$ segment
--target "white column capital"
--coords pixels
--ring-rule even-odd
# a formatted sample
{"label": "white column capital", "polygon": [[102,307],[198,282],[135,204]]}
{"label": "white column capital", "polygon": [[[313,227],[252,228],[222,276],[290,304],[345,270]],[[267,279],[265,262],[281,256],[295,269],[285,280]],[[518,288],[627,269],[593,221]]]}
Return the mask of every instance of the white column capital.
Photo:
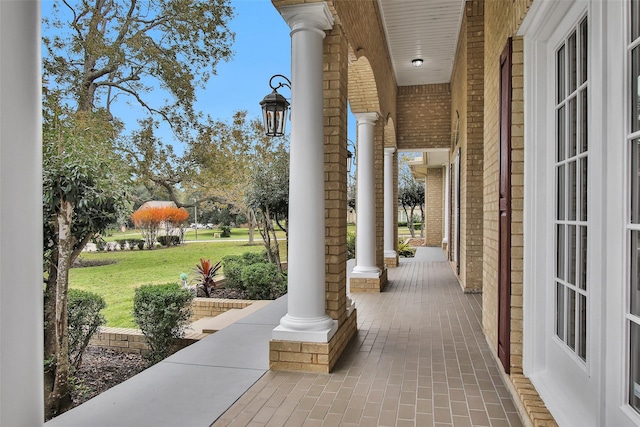
{"label": "white column capital", "polygon": [[384,154],[385,156],[389,156],[393,155],[396,151],[396,148],[394,147],[387,147],[385,148],[384,149]]}
{"label": "white column capital", "polygon": [[353,114],[356,119],[358,125],[361,124],[373,124],[377,121],[380,116],[377,112],[367,112],[363,113],[353,113]]}
{"label": "white column capital", "polygon": [[303,30],[309,30],[321,32],[323,37],[325,36],[324,31],[333,29],[334,20],[326,2],[318,2],[316,3],[310,3],[286,6],[280,8],[280,13],[291,29],[291,33]]}

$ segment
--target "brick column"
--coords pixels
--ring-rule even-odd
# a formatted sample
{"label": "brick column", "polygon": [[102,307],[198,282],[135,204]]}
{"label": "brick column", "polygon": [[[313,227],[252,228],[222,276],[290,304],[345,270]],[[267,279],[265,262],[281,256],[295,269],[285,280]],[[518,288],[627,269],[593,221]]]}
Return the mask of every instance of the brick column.
{"label": "brick column", "polygon": [[358,130],[357,147],[358,158],[357,179],[356,211],[357,215],[356,230],[356,265],[351,273],[350,282],[350,292],[379,292],[384,285],[383,278],[383,270],[378,267],[377,252],[377,226],[376,181],[375,166],[376,154],[375,145],[376,127],[379,117],[378,113],[353,113],[357,121]]}
{"label": "brick column", "polygon": [[393,166],[396,149],[393,147],[388,147],[384,149],[384,258],[385,264],[389,267],[397,267],[398,263],[398,255],[394,248],[394,230],[395,226],[394,219],[394,209],[397,210],[397,199],[394,199],[394,187]]}
{"label": "brick column", "polygon": [[40,12],[39,1],[0,1],[0,49],[2,53],[0,64],[0,184],[0,254],[0,361],[0,426],[42,426],[44,418],[43,381],[43,308],[42,271],[38,269],[42,264],[42,216],[41,115]]}
{"label": "brick column", "polygon": [[323,109],[323,46],[324,30],[332,29],[333,21],[326,3],[307,4],[283,7],[280,11],[291,29],[292,45],[292,117],[290,144],[290,183],[288,267],[288,311],[274,330],[272,336],[274,340],[327,343],[337,329],[337,322],[325,313],[325,257],[324,150]]}
{"label": "brick column", "polygon": [[[346,139],[347,115],[348,47],[346,39],[340,27],[327,28],[330,16],[326,2],[278,8],[292,28],[292,62],[293,68],[292,95],[300,90],[308,94],[308,86],[320,83],[321,92],[309,97],[292,99],[291,164],[291,189],[297,184],[299,193],[290,192],[289,255],[289,301],[288,312],[274,332],[270,345],[270,369],[329,373],[357,331],[357,313],[346,294]],[[295,230],[300,241],[293,247],[294,228],[291,219],[293,210],[305,213],[298,217],[300,227]],[[305,123],[298,109],[308,110],[313,107],[314,123]],[[326,320],[332,327],[328,330],[309,330],[309,325],[325,325]],[[298,32],[314,32],[301,40],[313,39],[313,43],[301,43]],[[311,247],[314,255],[311,264],[299,262],[308,258]],[[310,185],[305,176],[312,172],[316,180]],[[314,128],[313,138],[309,138],[307,124]],[[309,163],[300,163],[300,157],[314,163],[312,170]],[[315,314],[305,311],[312,305]],[[296,279],[292,280],[292,268],[296,274]],[[309,216],[309,210],[314,210],[313,216]],[[310,226],[313,231],[312,236],[308,233]],[[318,52],[322,62],[318,64]]]}

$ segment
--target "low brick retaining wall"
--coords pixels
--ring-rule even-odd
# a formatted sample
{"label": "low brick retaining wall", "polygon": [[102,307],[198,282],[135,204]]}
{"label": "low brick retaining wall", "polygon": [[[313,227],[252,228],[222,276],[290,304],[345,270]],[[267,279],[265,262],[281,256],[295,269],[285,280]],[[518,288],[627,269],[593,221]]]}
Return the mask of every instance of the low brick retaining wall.
{"label": "low brick retaining wall", "polygon": [[[139,329],[129,328],[100,327],[98,331],[90,340],[90,345],[112,349],[116,351],[141,354],[149,350],[144,336]],[[215,317],[231,309],[242,309],[252,304],[257,301],[251,300],[225,299],[207,298],[194,298],[192,304],[193,314],[191,320],[192,323],[204,317]],[[172,352],[182,349],[207,336],[209,334],[197,333],[187,329],[185,337],[174,341],[174,348],[172,348]]]}
{"label": "low brick retaining wall", "polygon": [[225,299],[211,298],[194,298],[192,303],[193,313],[191,320],[193,322],[204,317],[214,317],[232,308],[239,309],[245,308],[255,302],[254,300]]}

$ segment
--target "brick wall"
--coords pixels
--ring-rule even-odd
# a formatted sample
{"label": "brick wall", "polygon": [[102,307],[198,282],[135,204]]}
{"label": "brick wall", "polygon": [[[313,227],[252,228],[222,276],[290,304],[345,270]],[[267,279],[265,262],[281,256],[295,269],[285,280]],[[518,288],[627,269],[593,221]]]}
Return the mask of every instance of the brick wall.
{"label": "brick wall", "polygon": [[[484,204],[483,208],[484,220],[483,305],[483,329],[491,348],[495,355],[497,344],[498,274],[498,238],[499,124],[499,98],[500,76],[499,58],[509,38],[515,35],[530,5],[533,0],[515,0],[511,1],[486,1],[485,18],[485,46],[484,55],[485,67],[484,90],[484,181],[483,188]],[[533,426],[558,426],[528,378],[522,376],[522,337],[523,253],[524,232],[523,228],[524,176],[524,115],[523,42],[521,37],[513,37],[512,75],[512,142],[511,179],[512,183],[511,264],[511,327],[510,388],[523,417]]]}
{"label": "brick wall", "polygon": [[[460,149],[460,278],[464,290],[470,292],[482,291],[483,285],[482,277],[483,251],[483,177],[484,157],[483,153],[484,137],[484,13],[484,1],[474,0],[466,3],[451,81],[451,100],[452,105],[448,123],[453,133],[449,146],[452,147],[452,160],[456,150]],[[452,218],[450,225],[455,224]]]}
{"label": "brick wall", "polygon": [[325,156],[324,160],[325,182],[325,246],[326,268],[326,313],[341,324],[346,318],[346,286],[347,186],[346,182],[347,130],[347,94],[348,72],[348,48],[346,39],[340,27],[336,26],[328,32],[323,42],[324,68],[323,78],[324,114],[324,138]]}
{"label": "brick wall", "polygon": [[229,299],[207,298],[194,298],[192,305],[193,315],[192,313],[191,322],[193,322],[204,317],[214,317],[231,309],[242,309],[250,305],[256,301],[250,300]]}
{"label": "brick wall", "polygon": [[[513,2],[487,2],[485,13],[485,75],[484,96],[485,100],[484,117],[484,187],[483,191],[484,201],[483,211],[484,221],[484,235],[483,282],[484,286],[483,299],[483,328],[493,349],[497,348],[498,260],[498,229],[499,137],[499,90],[500,76],[499,59],[509,37],[515,34],[530,4],[530,0],[517,0]],[[512,221],[519,219],[521,223],[513,225],[515,230],[521,229],[522,214],[512,213]],[[522,259],[512,259],[512,267],[522,267]],[[512,185],[516,185],[520,178],[512,176]],[[524,85],[521,80],[514,79],[514,84]],[[520,97],[517,91],[512,92]]]}
{"label": "brick wall", "polygon": [[513,41],[512,66],[512,115],[511,138],[512,149],[511,154],[511,196],[512,200],[511,209],[511,323],[510,347],[511,349],[510,364],[512,374],[522,373],[523,307],[523,291],[524,237],[523,218],[524,196],[524,45],[522,37],[514,37]]}
{"label": "brick wall", "polygon": [[444,182],[443,178],[445,169],[441,167],[437,168],[430,168],[427,170],[425,194],[426,198],[425,202],[426,208],[425,246],[435,246],[440,247],[442,243],[444,224]]}
{"label": "brick wall", "polygon": [[402,86],[398,88],[397,103],[397,149],[418,150],[429,148],[448,148],[450,143],[451,92],[450,85],[446,84],[438,84],[414,86]]}

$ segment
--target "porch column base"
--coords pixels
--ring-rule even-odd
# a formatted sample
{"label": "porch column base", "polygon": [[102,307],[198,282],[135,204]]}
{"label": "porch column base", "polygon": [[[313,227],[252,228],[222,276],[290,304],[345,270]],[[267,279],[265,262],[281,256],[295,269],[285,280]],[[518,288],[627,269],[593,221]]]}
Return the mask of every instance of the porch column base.
{"label": "porch column base", "polygon": [[384,261],[385,265],[389,268],[394,268],[398,266],[399,264],[399,259],[398,255],[396,251],[385,251],[384,254]]}
{"label": "porch column base", "polygon": [[269,344],[270,350],[270,370],[277,371],[289,371],[323,373],[330,373],[347,345],[357,332],[357,312],[355,308],[351,314],[336,331],[328,342],[310,342],[302,340],[296,341],[276,339],[275,329],[272,339]]}
{"label": "porch column base", "polygon": [[359,273],[354,270],[351,274],[350,279],[350,289],[351,293],[361,292],[374,293],[378,293],[382,291],[386,285],[388,280],[387,275],[387,267],[377,273]]}

